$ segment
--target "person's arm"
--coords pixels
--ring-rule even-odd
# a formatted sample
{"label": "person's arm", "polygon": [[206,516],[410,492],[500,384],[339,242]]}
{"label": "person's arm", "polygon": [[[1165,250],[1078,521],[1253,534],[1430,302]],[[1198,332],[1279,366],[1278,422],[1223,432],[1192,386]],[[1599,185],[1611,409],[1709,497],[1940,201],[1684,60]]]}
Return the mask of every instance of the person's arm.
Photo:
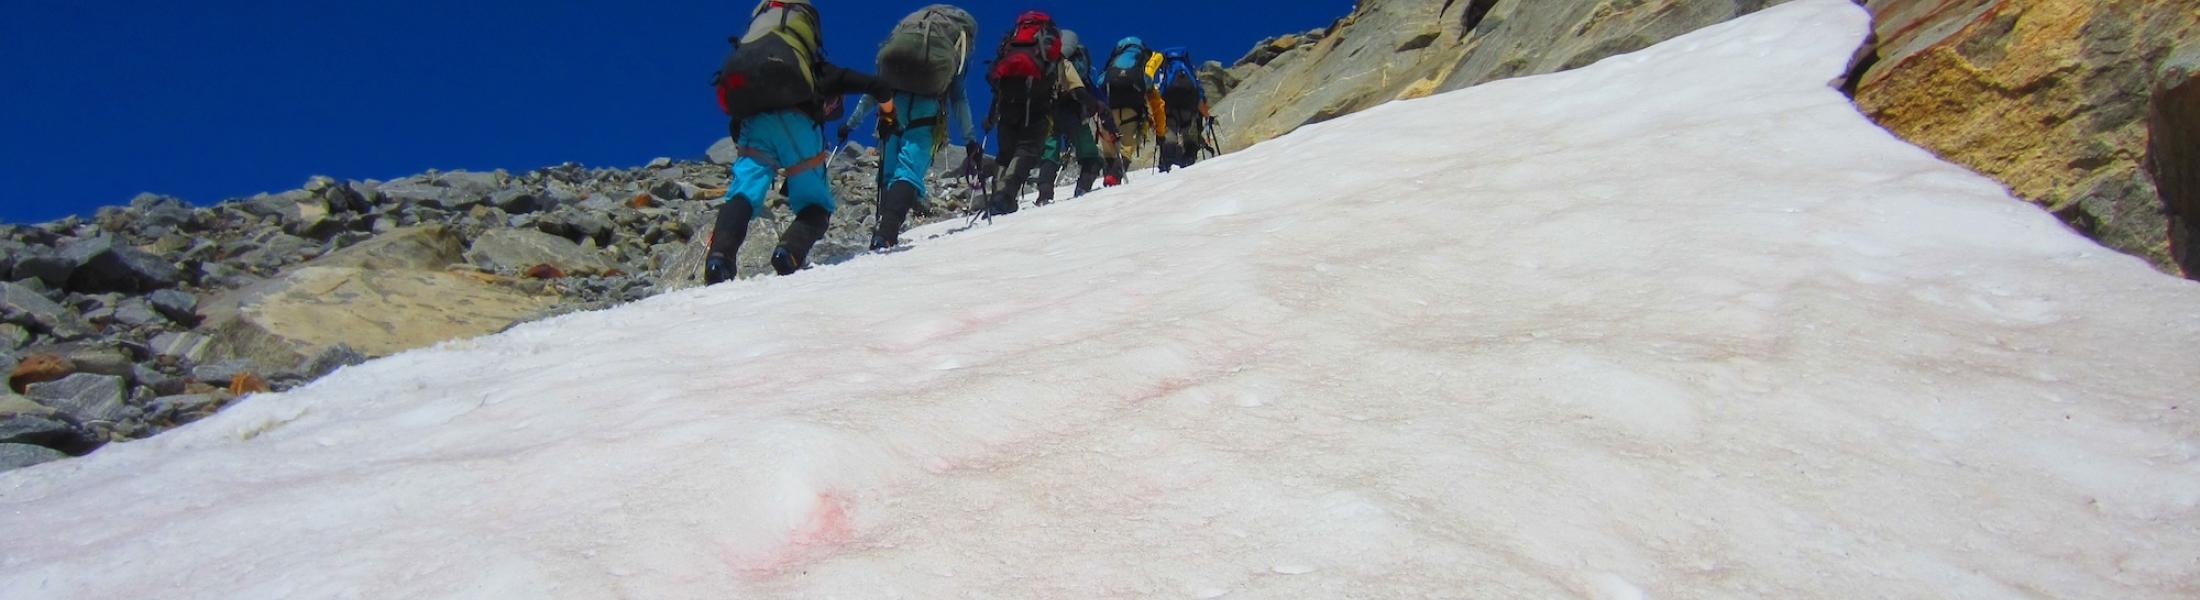
{"label": "person's arm", "polygon": [[1160,93],[1158,77],[1159,71],[1166,58],[1161,52],[1149,52],[1144,71],[1149,89],[1148,104],[1150,111],[1149,119],[1153,124],[1157,141],[1167,135],[1166,104]]}
{"label": "person's arm", "polygon": [[1150,121],[1155,132],[1156,140],[1165,137],[1167,133],[1166,105],[1156,86],[1151,86],[1156,88],[1147,93],[1147,104],[1150,111],[1148,120]]}
{"label": "person's arm", "polygon": [[878,100],[868,95],[864,95],[858,102],[854,110],[852,110],[849,118],[841,124],[838,133],[838,139],[845,144],[850,136],[850,131],[856,128],[878,105]]}
{"label": "person's arm", "polygon": [[891,98],[892,90],[884,81],[874,76],[826,63],[820,63],[817,71],[816,87],[822,96],[830,96],[863,93],[882,101]]}

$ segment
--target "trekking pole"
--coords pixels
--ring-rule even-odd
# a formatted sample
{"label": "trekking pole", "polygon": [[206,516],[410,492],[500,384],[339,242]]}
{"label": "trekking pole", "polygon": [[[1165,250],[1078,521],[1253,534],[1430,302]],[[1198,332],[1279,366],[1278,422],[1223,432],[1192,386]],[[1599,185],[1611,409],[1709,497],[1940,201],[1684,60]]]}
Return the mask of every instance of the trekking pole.
{"label": "trekking pole", "polygon": [[834,162],[842,153],[846,146],[846,141],[832,148],[831,152],[823,166],[824,171],[829,181],[832,175],[832,166]]}
{"label": "trekking pole", "polygon": [[1219,157],[1221,154],[1219,146],[1219,136],[1215,130],[1216,120],[1212,117],[1208,117],[1205,122],[1205,131],[1207,139],[1207,149],[1211,158]]}

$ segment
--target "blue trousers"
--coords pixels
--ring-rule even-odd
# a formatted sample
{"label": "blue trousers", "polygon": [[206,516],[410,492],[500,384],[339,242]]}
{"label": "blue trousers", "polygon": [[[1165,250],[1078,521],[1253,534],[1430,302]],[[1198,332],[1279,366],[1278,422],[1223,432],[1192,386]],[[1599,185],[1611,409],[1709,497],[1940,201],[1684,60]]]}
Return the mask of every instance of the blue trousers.
{"label": "blue trousers", "polygon": [[927,196],[925,177],[932,167],[935,149],[934,142],[937,129],[945,126],[943,106],[939,99],[902,92],[895,95],[894,101],[899,122],[910,123],[929,118],[934,124],[906,128],[900,134],[882,142],[881,156],[882,192],[896,182],[905,182],[914,186],[920,199]]}
{"label": "blue trousers", "polygon": [[[820,156],[825,151],[821,126],[800,110],[782,110],[754,116],[743,121],[739,143],[743,155],[731,166],[731,180],[725,201],[746,200],[752,207],[751,217],[762,214],[765,200],[781,169],[798,165]],[[813,205],[830,213],[838,209],[824,170],[820,165],[789,175],[789,206],[797,215]]]}

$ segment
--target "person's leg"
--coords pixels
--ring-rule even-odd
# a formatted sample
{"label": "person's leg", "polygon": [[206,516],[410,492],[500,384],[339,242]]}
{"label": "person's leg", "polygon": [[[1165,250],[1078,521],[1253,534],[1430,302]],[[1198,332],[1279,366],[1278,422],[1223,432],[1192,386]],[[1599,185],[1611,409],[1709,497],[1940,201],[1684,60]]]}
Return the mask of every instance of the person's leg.
{"label": "person's leg", "polygon": [[[899,138],[897,143],[881,151],[895,155],[895,167],[883,177],[885,183],[879,208],[879,222],[870,242],[871,250],[883,249],[897,245],[908,215],[926,193],[925,178],[934,160],[933,144],[939,125],[913,127]],[[903,106],[912,120],[927,118],[940,112],[938,101],[904,94],[897,101],[897,106]]]}
{"label": "person's leg", "polygon": [[822,164],[814,160],[825,152],[820,126],[806,115],[795,111],[772,112],[773,128],[784,133],[770,151],[788,166],[786,175],[789,206],[797,217],[782,233],[772,259],[773,267],[782,275],[789,274],[807,265],[811,247],[825,236],[830,223],[830,216],[837,208]]}
{"label": "person's leg", "polygon": [[1050,120],[1044,113],[1031,115],[1032,121],[1024,123],[1003,122],[999,128],[1002,144],[1002,153],[1011,157],[1005,165],[1000,184],[993,199],[993,212],[998,215],[1016,212],[1020,190],[1037,166],[1045,142],[1041,137],[1048,128]]}
{"label": "person's leg", "polygon": [[882,196],[879,223],[870,242],[870,249],[875,250],[890,248],[899,244],[899,236],[905,225],[908,214],[915,205],[920,194],[916,187],[905,181],[894,181]]}
{"label": "person's leg", "polygon": [[[1050,130],[1042,147],[1038,172],[1036,205],[1043,205],[1051,203],[1055,193],[1054,189],[1058,180],[1062,165],[1060,161],[1062,132]],[[1056,119],[1055,124],[1061,124]]]}
{"label": "person's leg", "polygon": [[[705,285],[711,285],[736,278],[739,250],[747,236],[749,222],[763,210],[763,203],[775,178],[775,168],[756,157],[742,156],[730,167],[731,177],[727,193],[717,215],[714,228],[709,240],[709,252],[705,262]],[[758,132],[755,127],[744,127],[741,145],[761,144],[767,132]]]}
{"label": "person's leg", "polygon": [[1075,149],[1079,167],[1079,174],[1073,196],[1080,197],[1090,192],[1102,173],[1102,153],[1093,130],[1080,121],[1077,126],[1069,132],[1069,138]]}

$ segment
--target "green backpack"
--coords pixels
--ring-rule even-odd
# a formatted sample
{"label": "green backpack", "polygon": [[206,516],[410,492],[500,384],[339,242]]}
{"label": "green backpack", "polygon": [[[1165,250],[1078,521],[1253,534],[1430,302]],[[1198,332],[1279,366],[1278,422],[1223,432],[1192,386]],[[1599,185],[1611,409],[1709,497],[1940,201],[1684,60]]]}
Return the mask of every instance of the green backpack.
{"label": "green backpack", "polygon": [[898,23],[881,46],[877,60],[878,76],[893,88],[925,96],[943,96],[964,73],[970,48],[977,33],[977,22],[968,12],[954,6],[939,4],[928,6],[910,14]]}

